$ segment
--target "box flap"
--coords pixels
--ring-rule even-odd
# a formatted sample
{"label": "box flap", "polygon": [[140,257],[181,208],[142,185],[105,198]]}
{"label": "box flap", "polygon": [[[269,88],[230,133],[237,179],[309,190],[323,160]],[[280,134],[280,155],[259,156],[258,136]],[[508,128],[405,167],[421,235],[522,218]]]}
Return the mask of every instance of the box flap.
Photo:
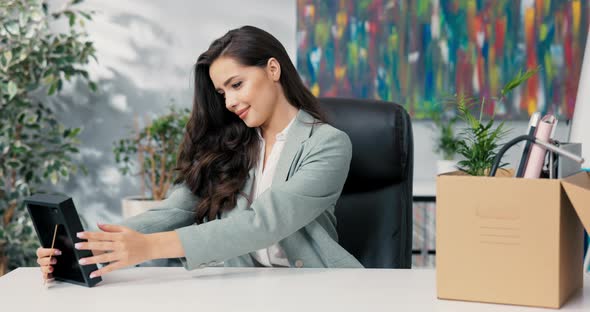
{"label": "box flap", "polygon": [[[515,170],[510,168],[506,169],[507,168],[499,168],[496,173],[495,177],[513,177],[515,174]],[[462,171],[458,170],[454,171],[439,174],[438,176],[467,176],[472,177],[472,176]],[[487,173],[485,176],[487,177]]]}
{"label": "box flap", "polygon": [[562,180],[562,185],[576,212],[582,223],[588,232],[590,232],[590,173],[586,172],[580,172],[580,173],[570,176]]}

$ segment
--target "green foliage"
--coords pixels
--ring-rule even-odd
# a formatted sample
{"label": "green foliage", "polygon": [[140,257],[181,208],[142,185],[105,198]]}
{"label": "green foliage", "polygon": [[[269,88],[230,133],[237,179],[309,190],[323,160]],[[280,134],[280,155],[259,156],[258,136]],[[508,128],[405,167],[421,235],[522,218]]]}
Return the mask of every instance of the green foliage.
{"label": "green foliage", "polygon": [[[138,175],[141,181],[143,196],[159,201],[164,198],[174,178],[173,170],[176,164],[177,150],[181,143],[184,135],[184,130],[190,115],[190,110],[185,108],[180,110],[171,105],[167,114],[150,121],[148,125],[141,129],[136,126],[131,136],[114,142],[113,151],[121,173],[125,175],[129,174]],[[146,185],[150,192],[146,193]],[[131,172],[136,168],[136,172]]]}
{"label": "green foliage", "polygon": [[508,95],[511,91],[527,80],[532,76],[537,73],[540,69],[540,67],[538,67],[533,69],[522,72],[522,70],[520,70],[518,74],[510,81],[504,86],[501,92],[501,97],[503,98]]}
{"label": "green foliage", "polygon": [[437,134],[435,145],[435,152],[441,154],[444,160],[454,160],[458,149],[459,139],[454,129],[455,125],[460,119],[452,105],[448,105],[449,101],[442,101],[437,110],[433,111],[430,115],[434,123]]}
{"label": "green foliage", "polygon": [[[478,103],[477,98],[468,98],[462,95],[458,95],[458,102],[461,118],[467,123],[467,127],[460,135],[461,139],[458,145],[458,152],[463,158],[458,164],[459,169],[470,175],[479,176],[484,176],[491,167],[496,156],[500,140],[504,137],[507,132],[504,128],[503,122],[494,129],[494,120],[492,119],[485,123],[480,118],[478,119],[471,114],[470,109],[473,105]],[[481,104],[482,111],[485,104],[485,98]]]}
{"label": "green foliage", "polygon": [[[458,106],[460,118],[468,125],[460,134],[460,138],[458,152],[463,158],[458,164],[459,169],[470,175],[479,176],[483,176],[487,174],[493,163],[501,144],[500,141],[504,138],[508,131],[504,129],[504,121],[494,128],[494,120],[493,118],[486,122],[482,122],[483,111],[485,104],[485,98],[481,99],[474,97],[470,97],[462,95],[455,95],[454,99]],[[524,82],[538,71],[538,68],[520,72],[510,81],[502,89],[499,101],[503,101],[507,94]],[[471,109],[479,104],[480,112],[478,119],[471,113]],[[507,166],[504,162],[500,167]]]}
{"label": "green foliage", "polygon": [[[46,98],[61,91],[64,82],[76,77],[83,78],[93,90],[95,86],[84,67],[96,55],[92,42],[86,40],[87,36],[78,26],[84,26],[84,20],[90,20],[91,13],[73,9],[78,0],[71,1],[60,11],[51,12],[48,3],[40,0],[1,0],[0,5],[0,213],[2,217],[0,224],[0,243],[9,259],[8,268],[36,265],[35,249],[39,246],[23,202],[24,198],[37,191],[47,180],[54,184],[85,168],[77,165],[74,159],[78,151],[80,128],[67,128],[56,119],[53,111],[43,103]],[[50,25],[66,18],[70,27],[63,33],[50,32]]]}

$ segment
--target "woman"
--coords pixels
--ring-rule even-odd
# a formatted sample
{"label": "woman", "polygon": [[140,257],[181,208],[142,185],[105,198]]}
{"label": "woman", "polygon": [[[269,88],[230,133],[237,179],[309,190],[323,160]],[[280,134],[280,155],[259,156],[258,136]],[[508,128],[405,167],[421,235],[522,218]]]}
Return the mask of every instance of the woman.
{"label": "woman", "polygon": [[[178,178],[173,192],[159,207],[125,221],[120,225],[98,225],[102,232],[80,232],[77,236],[88,241],[76,244],[76,248],[92,250],[94,256],[81,260],[81,264],[110,263],[93,273],[91,277],[100,276],[117,269],[154,259],[179,257],[188,270],[223,262],[227,266],[340,267],[363,267],[360,263],[337,243],[334,208],[347,176],[351,155],[351,144],[347,135],[325,123],[316,99],[303,84],[285,49],[279,41],[267,32],[250,25],[230,31],[212,43],[208,50],[199,56],[195,69],[195,90],[193,108],[177,161]],[[49,263],[49,255],[55,250],[40,248],[36,253],[45,278],[52,272],[52,264],[59,260],[59,255]]]}

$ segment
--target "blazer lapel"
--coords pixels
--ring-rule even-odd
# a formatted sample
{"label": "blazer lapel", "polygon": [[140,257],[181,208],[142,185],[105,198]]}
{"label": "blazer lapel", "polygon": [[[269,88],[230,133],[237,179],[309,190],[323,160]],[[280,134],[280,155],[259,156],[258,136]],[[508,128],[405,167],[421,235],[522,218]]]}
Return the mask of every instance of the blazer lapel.
{"label": "blazer lapel", "polygon": [[[282,182],[286,181],[293,160],[300,148],[302,143],[309,137],[312,129],[314,120],[313,117],[306,112],[300,109],[296,117],[296,119],[288,133],[286,143],[281,153],[272,182],[273,185],[278,182]],[[236,205],[236,207],[228,212],[222,212],[222,217],[228,217],[231,213],[246,209],[251,206],[248,199],[252,190],[256,172],[256,168],[252,168],[249,172],[248,178],[244,186],[241,191],[242,193],[238,198]]]}
{"label": "blazer lapel", "polygon": [[313,117],[302,109],[300,109],[293,124],[287,133],[287,137],[285,145],[281,153],[272,182],[273,185],[277,183],[286,181],[293,159],[304,141],[309,138],[313,125],[314,120]]}

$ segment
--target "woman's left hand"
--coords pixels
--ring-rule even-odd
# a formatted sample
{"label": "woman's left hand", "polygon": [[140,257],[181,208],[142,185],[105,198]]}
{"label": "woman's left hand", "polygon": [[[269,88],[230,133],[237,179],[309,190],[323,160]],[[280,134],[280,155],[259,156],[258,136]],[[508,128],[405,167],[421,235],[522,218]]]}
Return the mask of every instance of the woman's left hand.
{"label": "woman's left hand", "polygon": [[151,248],[148,236],[123,226],[102,224],[98,224],[99,228],[104,232],[79,232],[77,237],[90,241],[76,243],[75,248],[79,250],[94,250],[103,251],[104,253],[94,256],[80,259],[80,264],[85,265],[110,262],[109,264],[90,274],[90,278],[94,278],[116,270],[122,268],[151,260],[150,252]]}

